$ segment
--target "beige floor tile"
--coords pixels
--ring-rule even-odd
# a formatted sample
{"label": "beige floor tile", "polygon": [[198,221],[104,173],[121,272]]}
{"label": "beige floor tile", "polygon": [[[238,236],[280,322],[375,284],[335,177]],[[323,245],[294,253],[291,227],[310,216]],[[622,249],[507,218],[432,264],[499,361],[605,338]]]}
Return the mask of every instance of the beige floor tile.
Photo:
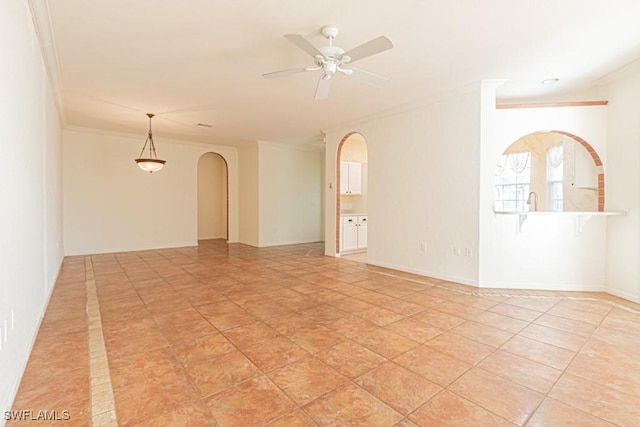
{"label": "beige floor tile", "polygon": [[265,376],[259,376],[220,393],[205,399],[205,402],[209,408],[214,418],[221,426],[236,426],[240,427],[265,424],[293,411],[297,407],[292,400]]}
{"label": "beige floor tile", "polygon": [[619,391],[582,379],[570,374],[564,374],[547,396],[611,423],[623,426],[632,426],[637,425],[640,415],[640,399]]}
{"label": "beige floor tile", "polygon": [[501,347],[502,349],[525,358],[535,361],[560,370],[564,370],[575,356],[575,352],[551,345],[543,342],[520,336],[515,336]]}
{"label": "beige floor tile", "polygon": [[614,427],[615,425],[604,420],[550,398],[546,398],[539,407],[527,423],[526,427],[570,426],[581,427]]}
{"label": "beige floor tile", "polygon": [[355,341],[384,357],[390,359],[395,357],[419,345],[419,343],[410,339],[406,338],[387,329],[383,328],[378,329],[361,336],[353,338]]}
{"label": "beige floor tile", "polygon": [[456,334],[451,331],[442,334],[425,343],[426,346],[468,363],[475,364],[483,359],[496,349],[492,346],[475,341]]}
{"label": "beige floor tile", "polygon": [[399,365],[392,362],[388,362],[357,378],[354,382],[403,415],[407,415],[412,412],[440,391],[441,387],[421,376]]}
{"label": "beige floor tile", "polygon": [[213,359],[202,359],[189,364],[185,369],[191,381],[198,390],[202,398],[220,392],[248,379],[255,377],[261,374],[260,370],[246,357],[238,351],[234,351]]}
{"label": "beige floor tile", "polygon": [[[448,390],[518,425],[522,425],[542,400],[544,395],[478,368],[473,368],[449,386]],[[505,398],[497,398],[497,396],[505,396]]]}
{"label": "beige floor tile", "polygon": [[305,412],[320,425],[348,425],[375,426],[393,425],[398,421],[402,420],[403,416],[362,389],[348,382],[339,388],[323,396],[304,407]]}
{"label": "beige floor tile", "polygon": [[410,420],[421,426],[441,426],[456,427],[460,426],[477,427],[493,426],[500,427],[516,426],[514,424],[459,396],[446,390],[444,390],[409,416]]}
{"label": "beige floor tile", "polygon": [[562,371],[533,361],[516,355],[503,350],[498,350],[479,363],[478,367],[536,391],[546,394],[555,383],[562,373]]}
{"label": "beige floor tile", "polygon": [[348,381],[348,378],[342,375],[337,371],[313,356],[307,356],[297,361],[268,373],[269,378],[295,402],[301,406],[334,389]]}
{"label": "beige floor tile", "polygon": [[[492,425],[635,425],[640,417],[640,306],[605,294],[482,289],[323,255],[322,243],[259,248],[215,240],[199,242],[200,246],[65,258],[12,409],[47,408],[69,410],[72,418],[64,425],[142,425],[146,426],[255,425],[290,426],[345,425],[375,425],[411,427],[429,425],[479,426]],[[7,426],[27,425],[8,419]]]}
{"label": "beige floor tile", "polygon": [[316,354],[316,356],[328,365],[332,367],[342,374],[349,378],[354,378],[363,374],[373,369],[386,362],[387,359],[359,344],[352,341],[346,341],[333,347]]}
{"label": "beige floor tile", "polygon": [[448,385],[471,368],[472,364],[465,362],[424,345],[422,345],[410,350],[394,359],[395,362],[422,376],[431,381],[444,387]]}

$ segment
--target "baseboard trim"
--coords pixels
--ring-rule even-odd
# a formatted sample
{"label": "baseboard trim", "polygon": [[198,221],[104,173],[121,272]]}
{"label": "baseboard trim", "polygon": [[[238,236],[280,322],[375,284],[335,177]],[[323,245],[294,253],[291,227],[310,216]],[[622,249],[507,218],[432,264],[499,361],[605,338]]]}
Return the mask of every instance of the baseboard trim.
{"label": "baseboard trim", "polygon": [[407,268],[408,267],[400,266],[390,263],[386,263],[368,259],[367,264],[413,274],[417,274],[429,278],[453,282],[474,287],[478,287],[478,281],[475,279],[466,278],[457,276],[452,276],[423,270]]}

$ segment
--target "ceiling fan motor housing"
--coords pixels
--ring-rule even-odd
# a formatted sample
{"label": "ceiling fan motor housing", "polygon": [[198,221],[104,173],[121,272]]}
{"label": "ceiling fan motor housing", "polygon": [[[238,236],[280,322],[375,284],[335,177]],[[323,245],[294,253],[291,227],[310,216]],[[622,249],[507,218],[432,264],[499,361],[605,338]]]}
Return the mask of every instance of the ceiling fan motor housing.
{"label": "ceiling fan motor housing", "polygon": [[329,45],[331,46],[326,46],[319,48],[319,50],[325,58],[330,59],[335,59],[340,58],[340,57],[344,52],[344,50],[337,46]]}

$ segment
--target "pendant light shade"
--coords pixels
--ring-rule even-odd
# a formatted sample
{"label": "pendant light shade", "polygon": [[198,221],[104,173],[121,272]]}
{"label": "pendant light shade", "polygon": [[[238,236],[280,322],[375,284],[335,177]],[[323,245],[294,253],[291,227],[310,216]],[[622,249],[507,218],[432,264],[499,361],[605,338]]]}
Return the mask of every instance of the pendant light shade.
{"label": "pendant light shade", "polygon": [[[147,115],[149,118],[149,127],[148,136],[143,147],[141,152],[139,156],[135,161],[141,170],[152,173],[156,172],[161,170],[166,162],[167,161],[158,159],[155,146],[152,135],[151,120],[154,116],[154,114],[148,113]],[[148,144],[149,146],[148,156],[144,158],[144,153]]]}

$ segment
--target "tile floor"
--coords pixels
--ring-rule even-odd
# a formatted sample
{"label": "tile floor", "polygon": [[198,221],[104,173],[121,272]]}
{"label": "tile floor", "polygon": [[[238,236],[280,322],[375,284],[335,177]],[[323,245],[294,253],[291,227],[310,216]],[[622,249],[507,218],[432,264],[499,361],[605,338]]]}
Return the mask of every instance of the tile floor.
{"label": "tile floor", "polygon": [[66,258],[12,409],[17,410],[49,410],[70,420],[57,422],[9,421],[6,425],[277,426],[492,426],[582,426],[640,426],[640,306],[603,294],[483,290],[371,266],[345,259],[324,257],[321,244],[299,245],[260,249],[217,241],[204,241],[197,247]]}

